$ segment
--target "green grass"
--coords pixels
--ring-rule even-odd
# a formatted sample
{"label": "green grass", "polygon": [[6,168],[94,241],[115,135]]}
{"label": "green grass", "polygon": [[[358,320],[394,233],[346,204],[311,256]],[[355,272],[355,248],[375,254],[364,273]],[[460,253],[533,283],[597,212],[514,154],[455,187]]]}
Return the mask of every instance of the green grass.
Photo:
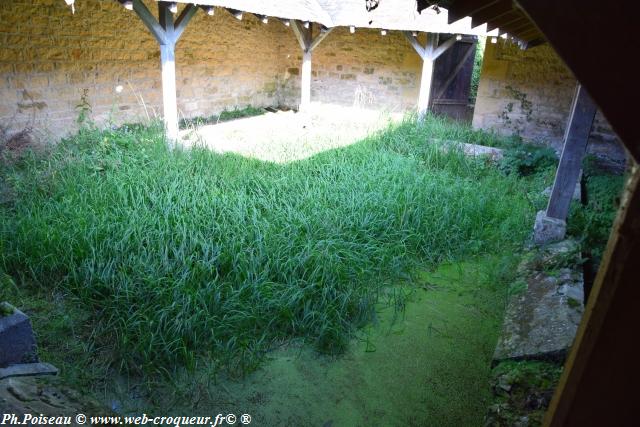
{"label": "green grass", "polygon": [[200,117],[185,119],[181,119],[179,125],[181,129],[219,123],[240,118],[252,117],[265,114],[266,110],[252,106],[248,106],[244,108],[235,108],[232,110],[223,110],[220,114],[204,117]]}
{"label": "green grass", "polygon": [[582,247],[588,251],[592,258],[596,272],[610,235],[612,226],[620,205],[620,198],[625,180],[624,176],[616,175],[604,170],[598,169],[592,157],[586,156],[584,167],[584,180],[588,202],[583,207],[576,202],[572,203],[568,223],[568,233],[580,240]]}
{"label": "green grass", "polygon": [[476,130],[466,123],[459,122],[442,115],[428,115],[424,120],[423,127],[429,130],[426,134],[427,138],[444,141],[452,141],[493,147],[506,148],[512,148],[517,146],[523,142],[518,136],[502,136],[492,131]]}
{"label": "green grass", "polygon": [[433,144],[424,144],[426,137],[445,139],[440,123],[434,119],[419,127],[412,119],[352,146],[319,154],[305,160],[286,164],[267,163],[230,154],[220,155],[202,149],[167,151],[160,128],[133,126],[108,131],[87,130],[61,143],[47,155],[33,155],[12,166],[3,167],[0,177],[12,196],[0,206],[0,268],[11,276],[19,288],[64,295],[64,304],[72,304],[89,313],[86,351],[111,367],[128,372],[163,372],[171,375],[179,367],[193,368],[201,357],[228,373],[241,375],[256,368],[274,343],[300,337],[321,352],[340,353],[345,349],[355,329],[374,318],[376,301],[392,284],[411,275],[417,265],[433,267],[442,262],[517,249],[530,232],[533,210],[525,195],[530,185],[516,176],[505,176],[482,161],[469,160],[457,152],[445,153]]}

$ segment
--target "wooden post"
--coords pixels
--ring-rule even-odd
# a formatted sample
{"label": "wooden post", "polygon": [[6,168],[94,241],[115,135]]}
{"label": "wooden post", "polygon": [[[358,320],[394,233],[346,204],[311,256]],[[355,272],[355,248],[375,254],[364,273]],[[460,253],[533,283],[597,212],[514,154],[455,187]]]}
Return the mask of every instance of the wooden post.
{"label": "wooden post", "polygon": [[192,4],[187,5],[175,21],[173,15],[169,9],[171,2],[158,1],[159,20],[155,19],[141,0],[133,0],[133,6],[136,13],[158,42],[160,46],[163,99],[163,109],[167,141],[170,147],[174,147],[178,139],[178,117],[176,87],[175,47],[189,21],[199,9]]}
{"label": "wooden post", "polygon": [[546,213],[548,217],[559,219],[566,221],[572,197],[580,175],[580,171],[590,132],[597,109],[596,105],[583,87],[578,84],[572,105],[569,120],[565,134],[563,149]]}
{"label": "wooden post", "polygon": [[307,110],[309,107],[311,99],[311,62],[312,54],[310,50],[304,50],[303,53],[303,59],[301,73],[301,99],[299,108],[301,112],[302,111]]}
{"label": "wooden post", "polygon": [[438,34],[428,33],[424,53],[419,93],[417,107],[418,115],[421,119],[425,115],[429,108],[435,58],[432,57],[438,43]]}
{"label": "wooden post", "polygon": [[170,146],[173,146],[178,139],[178,122],[177,99],[175,69],[175,45],[170,44],[160,46],[161,56],[162,83],[163,101],[163,108],[167,139]]}
{"label": "wooden post", "polygon": [[301,70],[301,96],[299,108],[300,111],[307,110],[310,105],[311,99],[311,86],[312,64],[312,52],[324,39],[332,30],[331,28],[319,33],[316,37],[312,37],[312,27],[306,28],[298,20],[290,20],[291,26],[303,52],[303,60]]}
{"label": "wooden post", "polygon": [[421,58],[423,62],[418,101],[417,106],[418,115],[421,119],[429,109],[434,67],[436,59],[456,43],[456,38],[452,37],[445,41],[442,45],[438,46],[439,35],[436,33],[427,33],[427,37],[426,44],[424,48],[420,45],[417,39],[411,32],[405,31],[404,34],[416,52]]}
{"label": "wooden post", "polygon": [[159,22],[165,32],[167,41],[163,44],[160,44],[161,58],[162,87],[163,95],[163,108],[167,139],[170,146],[174,146],[178,138],[178,119],[175,68],[175,45],[174,24],[173,15],[169,9],[170,4],[166,2],[158,2],[159,14]]}

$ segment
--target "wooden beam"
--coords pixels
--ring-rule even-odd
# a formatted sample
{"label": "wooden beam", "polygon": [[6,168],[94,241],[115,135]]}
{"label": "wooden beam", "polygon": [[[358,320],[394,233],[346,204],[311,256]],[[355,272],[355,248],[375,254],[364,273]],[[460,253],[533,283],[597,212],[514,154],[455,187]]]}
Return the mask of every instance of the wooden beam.
{"label": "wooden beam", "polygon": [[133,8],[136,13],[139,17],[143,23],[149,30],[154,37],[158,42],[161,45],[169,43],[164,30],[160,25],[158,21],[151,13],[141,0],[133,0]]}
{"label": "wooden beam", "polygon": [[198,10],[198,7],[192,4],[188,4],[183,10],[175,22],[174,35],[174,43],[177,43],[189,22]]}
{"label": "wooden beam", "polygon": [[403,33],[405,37],[409,42],[416,52],[420,57],[420,58],[424,60],[425,54],[425,50],[420,44],[416,37],[409,31],[403,31]]}
{"label": "wooden beam", "polygon": [[512,0],[500,0],[499,2],[492,5],[478,12],[472,16],[472,28],[476,27],[485,23],[490,20],[495,19],[513,10]]}
{"label": "wooden beam", "polygon": [[290,24],[303,52],[309,50],[311,43],[311,33],[310,29],[306,29],[298,20],[290,20]]}
{"label": "wooden beam", "polygon": [[636,163],[632,168],[619,211],[580,325],[573,345],[566,362],[561,379],[546,415],[544,425],[552,427],[613,426],[636,425],[638,400],[637,385],[640,380],[639,355],[636,339],[638,324],[638,309],[640,302],[640,288],[638,284],[637,265],[640,257],[640,169]]}
{"label": "wooden beam", "polygon": [[579,178],[582,162],[593,122],[597,109],[596,105],[583,87],[578,85],[572,105],[568,124],[565,132],[564,145],[551,194],[546,211],[546,216],[566,221],[573,194]]}
{"label": "wooden beam", "polygon": [[324,32],[320,32],[312,41],[309,47],[309,48],[312,52],[332,31],[333,31],[334,27],[330,28],[327,28]]}
{"label": "wooden beam", "polygon": [[455,79],[460,71],[464,66],[471,54],[475,53],[476,47],[476,43],[472,43],[456,66],[452,71],[445,82],[443,84],[439,92],[435,95],[434,100],[440,99],[446,91],[449,86]]}
{"label": "wooden beam", "polygon": [[425,54],[427,57],[427,55],[434,61],[456,43],[456,37],[452,36],[443,43],[429,53],[425,48]]}
{"label": "wooden beam", "polygon": [[494,5],[501,0],[484,1],[484,2],[476,0],[457,0],[448,8],[448,25],[467,16],[470,16],[478,12]]}

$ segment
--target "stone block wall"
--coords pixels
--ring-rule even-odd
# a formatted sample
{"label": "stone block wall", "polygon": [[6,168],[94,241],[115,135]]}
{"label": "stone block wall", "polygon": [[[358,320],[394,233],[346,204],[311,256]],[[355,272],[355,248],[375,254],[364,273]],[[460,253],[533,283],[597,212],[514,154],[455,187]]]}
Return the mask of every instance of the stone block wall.
{"label": "stone block wall", "polygon": [[[560,151],[577,82],[574,76],[549,45],[545,44],[528,50],[520,50],[515,44],[499,39],[497,44],[487,43],[472,125],[477,128],[494,130],[503,135],[518,134],[525,139],[549,144]],[[624,162],[624,151],[617,137],[602,114],[598,112],[591,132],[588,151],[605,156],[616,162]]]}
{"label": "stone block wall", "polygon": [[[75,16],[62,0],[3,0],[0,5],[0,124],[16,132],[31,124],[39,135],[56,139],[75,131],[79,106],[84,91],[95,122],[133,122],[160,116],[162,112],[161,77],[159,47],[135,13],[126,10],[114,1],[88,0],[77,2]],[[287,84],[279,54],[280,39],[288,38],[295,42],[293,32],[276,20],[266,26],[247,13],[241,22],[222,9],[217,9],[213,18],[199,11],[189,24],[177,46],[176,55],[178,108],[181,116],[211,115],[227,109],[249,105],[268,106],[281,104],[281,89]],[[150,0],[145,2],[155,15],[155,2]]]}
{"label": "stone block wall", "polygon": [[[112,0],[84,0],[76,2],[76,11],[73,15],[63,0],[1,0],[0,5],[0,125],[15,132],[32,125],[36,135],[54,140],[74,132],[83,93],[91,110],[91,116],[98,124],[132,122],[162,116],[162,100],[159,46],[135,13],[126,10]],[[301,50],[292,30],[273,18],[265,25],[248,13],[239,21],[223,9],[217,8],[212,18],[199,11],[189,24],[176,48],[176,62],[178,107],[181,117],[204,116],[247,105],[297,107],[300,95]],[[410,108],[416,105],[421,67],[419,58],[399,32],[391,32],[384,37],[378,31],[358,29],[354,35],[346,29],[335,29],[313,53],[312,101],[398,110]],[[157,9],[154,0],[144,0],[154,15]]]}
{"label": "stone block wall", "polygon": [[396,31],[389,32],[383,37],[378,30],[358,29],[351,35],[348,28],[337,28],[314,50],[312,62],[312,101],[345,105],[355,105],[367,108],[385,109],[391,111],[402,111],[416,107],[420,83],[422,63],[420,58],[402,34]]}

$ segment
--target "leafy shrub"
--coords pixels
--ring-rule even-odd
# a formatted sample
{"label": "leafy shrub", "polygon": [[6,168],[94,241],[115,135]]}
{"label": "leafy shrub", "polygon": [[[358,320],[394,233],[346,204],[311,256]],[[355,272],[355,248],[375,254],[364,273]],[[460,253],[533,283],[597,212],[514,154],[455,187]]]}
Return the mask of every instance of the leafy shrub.
{"label": "leafy shrub", "polygon": [[620,196],[624,181],[624,176],[606,174],[601,172],[585,169],[585,181],[587,196],[587,205],[572,204],[568,222],[568,233],[581,241],[584,249],[590,252],[596,268],[600,261],[608,240],[613,222],[620,204]]}
{"label": "leafy shrub", "polygon": [[505,150],[503,159],[500,164],[500,169],[507,174],[515,174],[519,176],[527,176],[548,171],[550,169],[556,168],[558,164],[558,158],[555,152],[551,147],[528,143],[519,142],[514,138],[510,147]]}

